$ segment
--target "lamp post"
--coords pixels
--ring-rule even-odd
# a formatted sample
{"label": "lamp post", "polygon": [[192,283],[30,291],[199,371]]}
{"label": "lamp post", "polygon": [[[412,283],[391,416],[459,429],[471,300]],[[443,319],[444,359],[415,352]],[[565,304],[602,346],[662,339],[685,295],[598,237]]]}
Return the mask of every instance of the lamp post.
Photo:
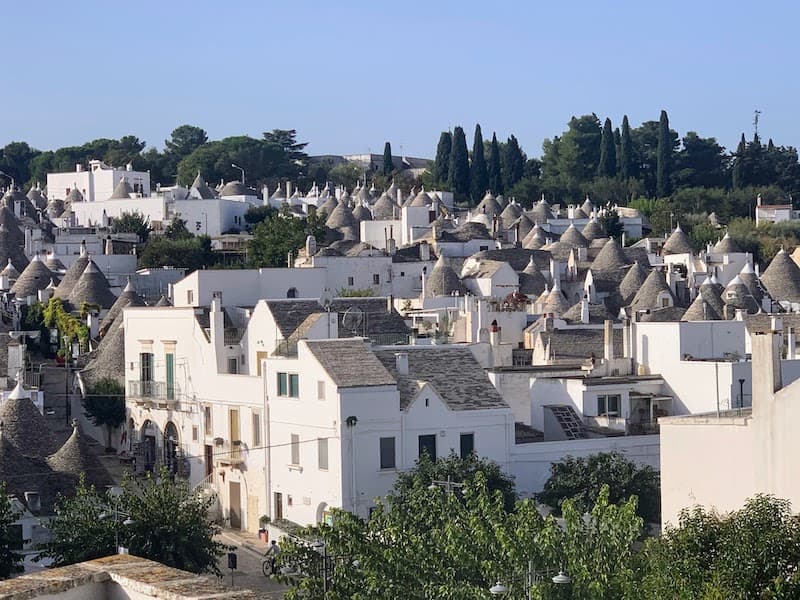
{"label": "lamp post", "polygon": [[[515,578],[519,580],[524,579],[527,591],[527,600],[533,600],[532,592],[534,587],[549,580],[554,584],[559,585],[566,585],[572,582],[571,578],[560,570],[556,571],[552,570],[538,571],[534,570],[534,564],[531,559],[528,563],[528,570],[523,576]],[[509,594],[510,588],[499,581],[488,590],[492,595],[499,596],[505,596]]]}
{"label": "lamp post", "polygon": [[231,167],[235,168],[241,171],[242,183],[244,186],[245,184],[245,170],[241,167],[233,163],[232,162]]}
{"label": "lamp post", "polygon": [[448,475],[447,480],[432,480],[431,484],[428,487],[429,490],[435,490],[441,487],[447,493],[452,493],[455,489],[459,489],[463,488],[465,484],[461,483],[453,482],[450,475]]}
{"label": "lamp post", "polygon": [[119,499],[122,494],[122,489],[118,486],[111,486],[108,491],[109,495],[114,499],[112,506],[106,508],[104,512],[99,515],[99,518],[103,520],[113,517],[114,521],[115,543],[115,547],[118,554],[127,554],[127,548],[120,546],[119,537],[119,522],[120,517],[125,517],[121,524],[127,527],[135,523],[127,512],[121,510],[119,506]]}
{"label": "lamp post", "polygon": [[745,381],[744,377],[743,378],[738,379],[738,381],[740,386],[739,403],[739,407],[740,409],[744,407],[743,400],[744,396],[743,392],[743,388]]}
{"label": "lamp post", "polygon": [[357,568],[359,565],[359,560],[351,560],[351,555],[332,555],[328,554],[326,544],[322,541],[317,541],[310,546],[321,556],[320,573],[323,585],[323,600],[325,600],[330,589],[335,568],[337,562],[341,562],[348,563]]}

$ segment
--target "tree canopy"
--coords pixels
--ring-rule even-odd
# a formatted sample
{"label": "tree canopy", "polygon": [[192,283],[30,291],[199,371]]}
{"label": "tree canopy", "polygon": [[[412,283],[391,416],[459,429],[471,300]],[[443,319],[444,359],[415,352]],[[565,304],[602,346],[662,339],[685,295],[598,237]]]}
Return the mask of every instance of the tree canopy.
{"label": "tree canopy", "polygon": [[279,212],[270,214],[254,227],[252,239],[249,243],[249,260],[252,267],[285,267],[290,253],[295,257],[300,248],[304,247],[307,238],[310,234],[319,242],[323,240],[325,232],[323,213],[318,215],[315,211],[303,218],[297,218],[284,209]]}
{"label": "tree canopy", "polygon": [[82,399],[83,406],[86,417],[90,419],[94,425],[104,427],[106,432],[106,449],[111,448],[111,431],[125,422],[125,397],[124,387],[115,380],[108,378],[103,378],[96,382]]}

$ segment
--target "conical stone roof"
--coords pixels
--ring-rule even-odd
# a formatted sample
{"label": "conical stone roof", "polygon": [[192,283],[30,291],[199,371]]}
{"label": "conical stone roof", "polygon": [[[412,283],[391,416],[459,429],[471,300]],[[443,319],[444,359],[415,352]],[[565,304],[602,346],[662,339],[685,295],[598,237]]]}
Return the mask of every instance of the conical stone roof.
{"label": "conical stone roof", "polygon": [[107,323],[111,323],[121,314],[123,309],[127,307],[138,307],[145,306],[144,302],[137,292],[129,279],[126,286],[117,298],[106,315],[103,321],[103,326]]}
{"label": "conical stone roof", "polygon": [[65,300],[66,300],[77,282],[80,278],[89,262],[89,259],[84,250],[82,250],[80,255],[70,266],[65,273],[53,296]]}
{"label": "conical stone roof", "polygon": [[540,296],[547,286],[547,281],[538,268],[535,263],[532,256],[529,261],[524,270],[519,275],[519,288],[521,293],[532,297],[536,297]]}
{"label": "conical stone roof", "polygon": [[573,247],[581,247],[586,248],[589,246],[589,242],[573,224],[570,224],[569,226],[562,235],[559,240],[562,244],[566,244]]}
{"label": "conical stone roof", "polygon": [[3,425],[3,439],[10,441],[19,451],[28,456],[43,457],[57,450],[57,443],[44,418],[32,401],[29,393],[18,383],[7,399],[0,404],[0,421]]}
{"label": "conical stone roof", "polygon": [[91,451],[88,441],[80,429],[76,418],[72,420],[73,432],[61,448],[46,459],[50,467],[55,471],[72,476],[77,480],[81,475],[85,475],[87,483],[95,486],[98,490],[102,490],[113,482],[108,472],[97,456]]}
{"label": "conical stone roof", "polygon": [[21,245],[24,245],[24,235],[20,227],[17,218],[13,212],[4,206],[0,210],[0,224],[6,228],[12,240]]}
{"label": "conical stone roof", "polygon": [[11,262],[16,270],[18,275],[21,272],[28,266],[29,262],[22,249],[22,247],[17,240],[13,237],[11,233],[4,225],[0,224],[0,261],[6,263]]}
{"label": "conical stone roof", "polygon": [[426,297],[432,298],[434,297],[449,296],[455,293],[459,295],[465,295],[465,289],[460,279],[454,270],[441,254],[426,280]]}
{"label": "conical stone roof", "polygon": [[347,207],[345,203],[341,203],[335,207],[326,220],[326,226],[332,229],[340,229],[346,227],[357,227],[358,225],[357,221],[354,216],[352,211]]}
{"label": "conical stone roof", "polygon": [[73,287],[68,297],[68,301],[74,310],[78,310],[84,303],[99,306],[104,309],[109,309],[116,302],[116,296],[111,292],[109,283],[105,276],[99,269],[94,261],[90,260],[80,277]]}
{"label": "conical stone roof", "polygon": [[587,216],[592,214],[595,208],[593,204],[590,200],[588,196],[587,196],[584,202],[581,207],[581,209]]}
{"label": "conical stone roof", "polygon": [[581,233],[589,242],[599,239],[607,238],[608,237],[605,232],[596,219],[591,219],[583,229]]}
{"label": "conical stone roof", "polygon": [[663,246],[663,255],[678,254],[692,254],[693,252],[689,238],[687,234],[683,232],[679,224]]}
{"label": "conical stone roof", "polygon": [[677,304],[675,297],[666,282],[665,276],[660,270],[654,269],[649,274],[644,282],[637,292],[632,301],[630,307],[632,311],[662,308],[660,299],[665,293],[669,295],[673,307]]}
{"label": "conical stone roof", "polygon": [[529,232],[522,241],[522,247],[525,249],[540,249],[545,245],[546,239],[544,232],[537,223]]}
{"label": "conical stone roof", "polygon": [[764,295],[761,283],[752,266],[749,262],[746,262],[739,274],[739,277],[748,288],[755,299],[760,304]]}
{"label": "conical stone roof", "polygon": [[154,306],[157,307],[167,307],[172,306],[172,304],[170,300],[165,296],[167,295],[162,295],[159,299]]}
{"label": "conical stone roof", "polygon": [[712,250],[716,254],[722,254],[741,253],[742,251],[738,244],[732,239],[727,232],[724,237],[716,243]]}
{"label": "conical stone roof", "polygon": [[543,223],[553,218],[553,215],[549,205],[544,199],[543,199],[535,204],[531,212],[532,219],[537,223]]}
{"label": "conical stone roof", "polygon": [[697,295],[681,319],[683,321],[720,320],[724,319],[724,303],[719,292],[708,278],[700,287]]}
{"label": "conical stone roof", "polygon": [[416,207],[431,206],[433,202],[430,196],[425,192],[424,188],[417,194],[416,194],[409,204],[409,206]]}
{"label": "conical stone roof", "polygon": [[730,319],[734,318],[736,309],[744,310],[749,314],[754,314],[760,311],[760,306],[739,276],[738,275],[729,282],[721,296],[726,307],[725,318]]}
{"label": "conical stone roof", "polygon": [[110,199],[129,199],[131,194],[133,193],[133,189],[127,181],[124,176],[117,184],[114,189],[112,195]]}
{"label": "conical stone roof", "polygon": [[66,267],[56,254],[55,251],[51,251],[46,255],[45,264],[51,272],[55,273],[66,272]]}
{"label": "conical stone roof", "polygon": [[45,209],[47,205],[47,200],[38,186],[33,187],[28,191],[27,196],[28,200],[38,209]]}
{"label": "conical stone roof", "polygon": [[800,269],[782,248],[775,256],[761,276],[761,281],[769,294],[775,302],[800,302]]}
{"label": "conical stone roof", "polygon": [[637,262],[634,262],[627,272],[620,283],[619,289],[620,295],[623,301],[623,306],[628,305],[645,282],[649,274],[647,269]]}
{"label": "conical stone roof", "polygon": [[48,201],[46,208],[47,216],[52,219],[60,217],[64,212],[64,203],[62,200],[53,198]]}
{"label": "conical stone roof", "polygon": [[331,195],[318,207],[317,211],[324,211],[328,218],[332,213],[339,203],[334,196]]}
{"label": "conical stone roof", "polygon": [[517,204],[511,201],[503,210],[500,214],[500,218],[504,228],[508,229],[508,228],[512,227],[516,220],[519,219],[523,212],[522,208]]}
{"label": "conical stone roof", "polygon": [[491,193],[487,192],[481,201],[474,210],[472,214],[486,214],[491,217],[495,215],[500,215],[503,209],[496,199]]}
{"label": "conical stone roof", "polygon": [[592,271],[605,271],[618,269],[628,265],[633,262],[623,251],[618,242],[614,238],[610,238],[596,256],[591,265]]}
{"label": "conical stone roof", "polygon": [[15,294],[18,298],[25,298],[29,296],[36,296],[38,291],[46,288],[50,284],[53,274],[46,266],[37,253],[20,274],[10,291]]}
{"label": "conical stone roof", "polygon": [[0,270],[0,275],[5,275],[11,280],[16,280],[19,275],[19,271],[15,267],[10,257],[7,262],[6,266],[1,272]]}
{"label": "conical stone roof", "polygon": [[363,204],[359,204],[353,211],[353,216],[359,221],[372,221],[372,214],[368,208]]}
{"label": "conical stone roof", "polygon": [[543,311],[545,313],[554,313],[558,315],[562,315],[567,312],[570,308],[569,304],[564,296],[558,286],[554,286],[548,293],[546,301],[544,302]]}
{"label": "conical stone roof", "polygon": [[201,199],[214,199],[215,195],[213,191],[208,187],[207,183],[201,175],[199,171],[194,181],[191,186],[191,190],[195,190],[196,194],[200,196]]}
{"label": "conical stone roof", "polygon": [[394,218],[395,200],[385,191],[378,199],[373,206],[373,211],[374,219],[379,220],[390,220]]}
{"label": "conical stone roof", "polygon": [[527,236],[536,224],[529,218],[527,214],[523,212],[511,226],[513,228],[518,226],[518,241],[522,244]]}

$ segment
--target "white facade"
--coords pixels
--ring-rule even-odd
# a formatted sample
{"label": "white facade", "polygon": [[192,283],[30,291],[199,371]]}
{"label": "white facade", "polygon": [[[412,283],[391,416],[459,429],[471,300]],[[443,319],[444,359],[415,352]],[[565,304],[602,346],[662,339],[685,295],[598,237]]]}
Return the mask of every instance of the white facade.
{"label": "white facade", "polygon": [[83,196],[85,202],[92,202],[108,200],[112,196],[114,189],[123,178],[130,184],[134,191],[144,196],[150,196],[151,185],[149,172],[142,172],[134,171],[129,165],[125,170],[111,167],[98,160],[90,160],[88,170],[84,169],[82,165],[78,165],[75,172],[59,173],[48,173],[47,178],[47,189],[48,199],[65,200],[72,189],[77,188]]}

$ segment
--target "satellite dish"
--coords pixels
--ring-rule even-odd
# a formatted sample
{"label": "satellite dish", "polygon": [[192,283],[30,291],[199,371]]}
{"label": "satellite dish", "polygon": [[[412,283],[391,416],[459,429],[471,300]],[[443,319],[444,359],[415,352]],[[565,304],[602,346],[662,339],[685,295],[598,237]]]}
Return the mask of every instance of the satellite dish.
{"label": "satellite dish", "polygon": [[331,308],[333,297],[331,293],[328,289],[325,289],[319,297],[318,302],[323,309],[329,312]]}
{"label": "satellite dish", "polygon": [[342,317],[342,326],[354,334],[359,333],[364,320],[364,313],[359,307],[349,307],[344,313]]}

